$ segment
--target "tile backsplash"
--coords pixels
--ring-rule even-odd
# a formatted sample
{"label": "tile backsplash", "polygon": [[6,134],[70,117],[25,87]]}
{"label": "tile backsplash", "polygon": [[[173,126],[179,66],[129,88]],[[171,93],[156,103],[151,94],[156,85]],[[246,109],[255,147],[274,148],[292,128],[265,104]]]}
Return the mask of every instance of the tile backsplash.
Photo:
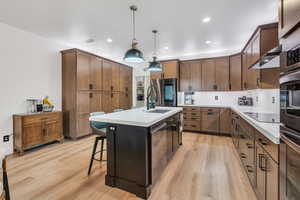
{"label": "tile backsplash", "polygon": [[[257,112],[279,113],[280,108],[279,105],[279,89],[258,89],[254,90],[231,92],[195,92],[194,99],[196,105],[203,105],[236,106],[238,105],[238,97],[246,96],[253,98],[253,105],[257,110]],[[179,91],[178,96],[178,104],[184,104],[184,93]]]}

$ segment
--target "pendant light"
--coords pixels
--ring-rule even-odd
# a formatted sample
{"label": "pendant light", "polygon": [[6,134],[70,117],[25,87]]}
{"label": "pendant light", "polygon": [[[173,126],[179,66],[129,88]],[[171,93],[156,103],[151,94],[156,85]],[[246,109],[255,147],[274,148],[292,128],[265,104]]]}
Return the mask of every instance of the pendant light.
{"label": "pendant light", "polygon": [[131,63],[139,63],[144,62],[143,53],[139,50],[137,48],[138,43],[136,39],[135,32],[135,13],[137,10],[137,6],[133,5],[129,7],[131,8],[130,9],[133,13],[133,33],[132,48],[127,51],[124,57],[124,61]]}
{"label": "pendant light", "polygon": [[156,44],[157,46],[156,42],[157,44],[156,36],[158,31],[157,30],[153,30],[152,32],[154,35],[154,49],[153,60],[154,61],[150,62],[149,68],[148,66],[148,71],[153,72],[162,72],[162,67],[160,62],[158,60],[157,62],[156,50],[157,52]]}

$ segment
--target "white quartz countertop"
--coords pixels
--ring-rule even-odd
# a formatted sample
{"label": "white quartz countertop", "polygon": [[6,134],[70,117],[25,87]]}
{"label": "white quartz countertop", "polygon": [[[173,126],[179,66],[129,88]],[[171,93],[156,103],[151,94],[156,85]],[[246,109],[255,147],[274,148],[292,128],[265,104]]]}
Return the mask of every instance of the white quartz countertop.
{"label": "white quartz countertop", "polygon": [[182,107],[156,107],[156,111],[157,109],[164,110],[171,110],[165,113],[155,113],[147,112],[145,107],[142,108],[137,108],[123,111],[119,112],[110,113],[98,116],[94,116],[90,117],[89,121],[97,121],[101,122],[118,124],[129,125],[145,127],[149,127],[160,121],[165,119],[173,115],[182,111]]}
{"label": "white quartz countertop", "polygon": [[[267,123],[259,122],[253,119],[244,113],[245,112],[257,112],[256,108],[254,107],[244,106],[240,106],[212,105],[177,105],[179,106],[186,107],[184,106],[203,107],[222,108],[230,108],[235,112],[238,114],[251,125],[255,128],[261,133],[269,139],[276,144],[279,144],[280,142],[280,123]],[[280,113],[276,113],[274,114],[278,114]]]}

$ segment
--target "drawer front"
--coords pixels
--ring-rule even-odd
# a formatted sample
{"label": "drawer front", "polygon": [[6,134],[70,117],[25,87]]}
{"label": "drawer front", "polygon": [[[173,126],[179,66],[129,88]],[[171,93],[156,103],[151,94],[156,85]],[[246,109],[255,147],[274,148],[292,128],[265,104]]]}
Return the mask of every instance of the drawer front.
{"label": "drawer front", "polygon": [[201,111],[204,112],[220,112],[220,108],[201,108]]}
{"label": "drawer front", "polygon": [[184,113],[184,118],[189,119],[196,118],[200,118],[201,116],[201,112],[193,112],[189,113]]}
{"label": "drawer front", "polygon": [[37,123],[41,123],[43,121],[59,121],[61,113],[59,112],[55,112],[56,113],[39,114],[41,115],[24,116],[23,119],[23,125],[29,125]]}
{"label": "drawer front", "polygon": [[199,131],[201,130],[201,126],[199,121],[185,121],[184,124],[184,130],[195,131]]}
{"label": "drawer front", "polygon": [[183,107],[183,112],[200,112],[201,110],[201,108],[199,107]]}
{"label": "drawer front", "polygon": [[266,151],[270,154],[274,161],[275,160],[278,164],[279,150],[279,145],[274,143],[262,134],[260,132],[256,131],[255,132],[257,144],[258,142],[264,149]]}

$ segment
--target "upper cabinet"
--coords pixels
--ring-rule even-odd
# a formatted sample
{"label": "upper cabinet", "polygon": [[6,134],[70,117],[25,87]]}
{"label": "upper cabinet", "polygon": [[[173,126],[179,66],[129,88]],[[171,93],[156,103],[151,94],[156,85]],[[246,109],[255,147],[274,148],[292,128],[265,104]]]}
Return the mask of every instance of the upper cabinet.
{"label": "upper cabinet", "polygon": [[243,90],[256,89],[260,88],[264,89],[279,88],[279,68],[265,69],[249,69],[252,65],[256,63],[259,59],[269,51],[274,48],[278,46],[278,22],[270,24],[259,26],[252,36],[242,52],[243,78]]}
{"label": "upper cabinet", "polygon": [[202,61],[202,90],[207,91],[212,91],[217,89],[216,85],[215,72],[216,72],[215,65],[215,61],[212,59],[207,59]]}
{"label": "upper cabinet", "polygon": [[154,72],[151,73],[151,79],[164,79],[177,78],[178,80],[179,76],[179,60],[169,60],[165,61],[160,61],[162,65],[162,70],[164,70],[160,73]]}
{"label": "upper cabinet", "polygon": [[242,90],[242,58],[241,54],[236,54],[238,55],[233,55],[229,57],[230,75],[230,83],[229,87],[231,91],[238,91]]}
{"label": "upper cabinet", "polygon": [[298,0],[279,0],[279,34],[280,38],[287,36],[290,32],[291,33],[296,26],[300,25],[300,1]]}
{"label": "upper cabinet", "polygon": [[219,58],[215,59],[215,65],[216,73],[215,71],[216,90],[223,91],[228,91],[229,89],[229,57],[221,57],[223,58]]}
{"label": "upper cabinet", "polygon": [[200,60],[182,61],[180,64],[180,91],[229,91],[229,57],[221,57],[219,58],[206,59]]}

